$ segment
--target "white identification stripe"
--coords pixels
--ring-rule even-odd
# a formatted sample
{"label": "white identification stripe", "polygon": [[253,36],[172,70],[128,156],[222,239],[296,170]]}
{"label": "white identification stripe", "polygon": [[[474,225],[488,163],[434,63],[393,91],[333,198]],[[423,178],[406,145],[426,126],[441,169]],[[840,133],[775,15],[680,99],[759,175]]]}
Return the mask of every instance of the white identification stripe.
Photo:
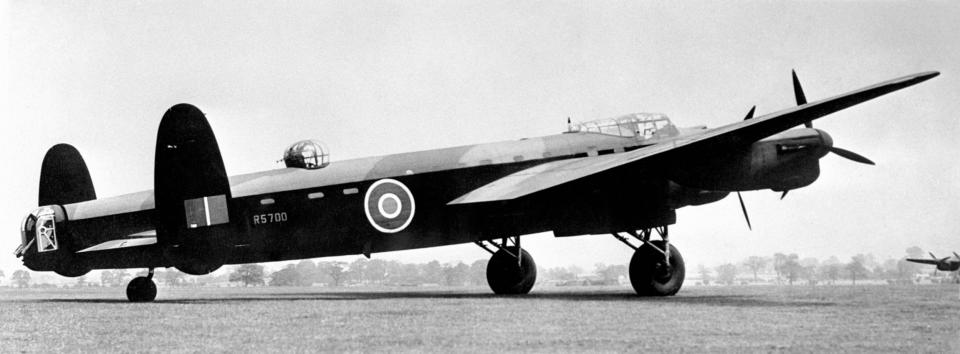
{"label": "white identification stripe", "polygon": [[211,224],[210,213],[209,208],[208,197],[203,197],[204,208],[205,218],[206,224],[204,225],[208,226]]}

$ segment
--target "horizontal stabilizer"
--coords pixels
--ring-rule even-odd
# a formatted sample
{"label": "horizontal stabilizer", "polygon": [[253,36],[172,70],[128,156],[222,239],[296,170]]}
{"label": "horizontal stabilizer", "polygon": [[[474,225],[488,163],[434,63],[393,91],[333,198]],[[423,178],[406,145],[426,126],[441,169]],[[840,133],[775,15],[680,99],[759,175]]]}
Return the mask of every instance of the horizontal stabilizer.
{"label": "horizontal stabilizer", "polygon": [[91,247],[79,251],[76,253],[81,253],[119,249],[143,246],[156,244],[157,241],[156,236],[156,232],[153,230],[130,235],[130,238],[119,239],[107,241]]}

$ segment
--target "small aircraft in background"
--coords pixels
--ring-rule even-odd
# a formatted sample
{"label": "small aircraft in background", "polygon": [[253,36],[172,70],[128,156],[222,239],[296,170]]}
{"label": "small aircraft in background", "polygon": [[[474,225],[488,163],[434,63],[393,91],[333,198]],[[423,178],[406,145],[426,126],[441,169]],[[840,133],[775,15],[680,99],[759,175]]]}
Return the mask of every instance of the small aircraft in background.
{"label": "small aircraft in background", "polygon": [[953,256],[951,256],[940,258],[936,257],[931,251],[930,253],[931,259],[923,259],[907,258],[906,261],[923,264],[935,265],[938,271],[952,272],[960,270],[960,255],[953,251]]}
{"label": "small aircraft in background", "polygon": [[[58,143],[46,152],[41,168],[38,207],[22,219],[20,244],[15,253],[29,269],[76,277],[95,269],[146,268],[149,275],[134,278],[126,289],[130,301],[153,301],[158,291],[152,277],[156,267],[172,267],[192,275],[209,274],[224,265],[384,252],[473,242],[492,254],[486,271],[489,285],[496,294],[526,294],[536,281],[536,265],[519,240],[522,235],[551,231],[556,237],[608,233],[635,250],[629,266],[630,283],[640,296],[670,296],[680,290],[685,274],[684,260],[669,238],[668,227],[676,222],[676,209],[716,202],[735,192],[768,189],[783,193],[812,184],[820,175],[819,159],[830,153],[861,163],[874,164],[867,158],[834,146],[830,134],[812,127],[812,120],[936,77],[939,72],[924,72],[890,80],[815,102],[808,102],[794,72],[793,83],[797,106],[754,118],[755,107],[740,121],[716,128],[678,128],[663,114],[641,113],[571,125],[565,133],[533,138],[331,162],[328,147],[312,139],[295,143],[284,152],[285,168],[228,177],[215,136],[203,112],[190,104],[177,104],[166,111],[159,125],[155,149],[154,190],[98,199],[85,163],[75,147]],[[740,202],[749,228],[749,218],[741,197]]]}

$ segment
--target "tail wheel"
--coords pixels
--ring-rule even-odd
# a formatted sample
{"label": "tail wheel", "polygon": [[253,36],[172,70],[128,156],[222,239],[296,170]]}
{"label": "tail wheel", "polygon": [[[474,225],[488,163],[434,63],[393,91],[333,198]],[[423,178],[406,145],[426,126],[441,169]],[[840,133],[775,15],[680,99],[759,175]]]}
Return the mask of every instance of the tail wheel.
{"label": "tail wheel", "polygon": [[[529,293],[535,284],[537,272],[535,263],[531,255],[527,252],[516,247],[505,247],[494,253],[489,262],[486,270],[488,283],[491,289],[497,294],[505,295],[512,294],[525,294]],[[519,250],[520,260],[518,261],[517,256]]]}
{"label": "tail wheel", "polygon": [[[650,245],[644,245],[636,250],[631,260],[629,269],[631,284],[639,296],[671,296],[676,294],[681,287],[685,276],[685,268],[683,259],[680,253],[673,245],[669,245],[669,263],[663,255],[664,241],[650,241]],[[651,245],[659,248],[654,249]]]}
{"label": "tail wheel", "polygon": [[151,302],[156,298],[157,290],[155,283],[148,277],[144,277],[137,277],[130,281],[126,290],[128,300],[132,302]]}

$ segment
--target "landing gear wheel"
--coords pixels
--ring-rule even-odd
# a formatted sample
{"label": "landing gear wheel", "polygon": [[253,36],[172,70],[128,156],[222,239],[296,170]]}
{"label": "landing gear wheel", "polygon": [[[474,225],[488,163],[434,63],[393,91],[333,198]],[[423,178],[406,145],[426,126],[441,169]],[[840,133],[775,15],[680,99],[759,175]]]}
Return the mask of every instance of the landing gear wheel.
{"label": "landing gear wheel", "polygon": [[155,283],[149,277],[137,277],[129,282],[126,290],[127,296],[130,302],[151,302],[156,298],[157,290]]}
{"label": "landing gear wheel", "polygon": [[[644,245],[636,250],[631,260],[629,269],[631,284],[639,296],[671,296],[676,294],[681,287],[685,276],[685,268],[683,258],[672,243],[669,247],[669,267],[665,261],[664,254],[649,245]],[[651,241],[650,243],[660,249],[664,249],[664,241]]]}
{"label": "landing gear wheel", "polygon": [[[516,247],[506,247],[495,252],[489,261],[486,272],[488,283],[494,293],[503,295],[526,294],[530,292],[535,283],[537,274],[536,265],[531,255],[524,250],[521,250]],[[515,256],[520,250],[520,263]]]}

